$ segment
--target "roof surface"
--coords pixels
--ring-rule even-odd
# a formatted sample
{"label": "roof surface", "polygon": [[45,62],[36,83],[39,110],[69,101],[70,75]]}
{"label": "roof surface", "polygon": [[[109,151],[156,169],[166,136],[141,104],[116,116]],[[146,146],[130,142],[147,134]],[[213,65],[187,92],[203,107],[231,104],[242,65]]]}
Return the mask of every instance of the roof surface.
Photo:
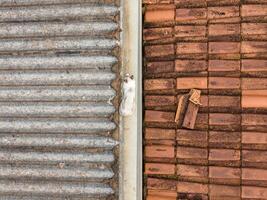
{"label": "roof surface", "polygon": [[116,95],[117,88],[112,88],[112,83],[116,78],[119,56],[118,51],[114,52],[119,46],[118,32],[119,28],[119,22],[116,16],[119,14],[119,5],[114,1],[92,1],[48,0],[44,1],[28,0],[15,1],[11,0],[0,0],[0,117],[0,193],[1,199],[116,199],[118,189],[117,184],[118,171],[116,166],[117,156],[114,149],[118,144],[116,134],[116,122],[115,115],[117,108],[113,100]]}
{"label": "roof surface", "polygon": [[[144,129],[144,163],[145,195],[147,200],[155,200],[166,199],[170,200],[183,199],[221,199],[225,200],[252,199],[267,199],[267,114],[267,75],[267,40],[266,36],[267,30],[267,1],[250,0],[143,0],[144,20],[143,40],[144,44],[144,100],[145,104]],[[179,128],[174,121],[177,104],[181,95],[189,92],[193,88],[201,89],[201,105],[197,118],[195,130],[191,130]]]}

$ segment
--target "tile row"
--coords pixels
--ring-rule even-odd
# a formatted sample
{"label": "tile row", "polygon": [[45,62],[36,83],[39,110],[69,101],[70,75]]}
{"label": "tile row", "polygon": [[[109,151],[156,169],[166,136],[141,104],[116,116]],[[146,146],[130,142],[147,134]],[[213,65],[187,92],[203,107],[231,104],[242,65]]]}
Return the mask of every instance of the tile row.
{"label": "tile row", "polygon": [[169,58],[169,59],[176,58],[182,58],[184,59],[189,58],[194,60],[199,59],[206,59],[209,54],[213,59],[216,55],[220,59],[240,59],[239,54],[242,54],[242,58],[246,59],[247,58],[255,58],[259,57],[260,58],[265,56],[259,54],[267,53],[267,42],[259,41],[243,41],[241,42],[208,42],[210,43],[202,42],[179,42],[176,44],[167,44],[153,45],[145,46],[144,50],[145,52],[146,59],[149,60],[153,58],[162,58],[164,59]]}
{"label": "tile row", "polygon": [[[176,6],[181,7],[196,7],[211,6],[215,6],[234,5],[239,5],[241,2],[241,0],[144,0],[142,1],[144,5],[148,4],[170,4],[175,3]],[[244,4],[249,3],[256,3],[260,1],[258,0],[244,0],[243,2]],[[267,3],[266,1],[265,3]]]}
{"label": "tile row", "polygon": [[[255,47],[255,44],[258,44],[257,41],[267,40],[266,34],[267,32],[267,23],[243,23],[241,24],[220,24],[198,25],[177,25],[173,27],[151,28],[146,28],[143,33],[143,37],[145,44],[162,43],[166,43],[178,41],[180,42],[193,41],[217,41],[240,41],[241,38],[245,41],[242,43],[243,47],[241,50],[242,54],[247,52],[246,48],[254,44],[254,49],[258,51],[260,50]],[[215,44],[211,43],[211,48]],[[225,44],[232,44],[229,42]],[[253,41],[250,40],[257,40]]]}
{"label": "tile row", "polygon": [[[262,132],[267,131],[267,114],[248,114],[244,113],[240,114],[224,113],[210,113],[209,115],[206,113],[199,113],[197,117],[196,124],[196,130],[200,129],[201,130],[206,130],[209,125],[210,130],[216,130],[239,131],[241,126],[243,131],[257,131]],[[163,111],[149,110],[145,111],[144,121],[147,126],[154,125],[158,127],[166,125],[169,125],[175,128],[176,124],[174,121],[175,116],[175,112]]]}
{"label": "tile row", "polygon": [[181,164],[177,164],[155,163],[145,163],[145,174],[149,176],[149,177],[153,177],[153,175],[163,174],[164,175],[177,175],[177,180],[180,182],[189,181],[187,182],[204,183],[216,184],[225,185],[240,185],[242,182],[242,185],[259,186],[263,187],[267,185],[267,169],[247,168],[224,167],[212,166],[191,165]]}
{"label": "tile row", "polygon": [[[179,90],[195,88],[200,89],[231,89],[254,90],[266,90],[267,88],[267,78],[246,78],[224,77],[208,77],[210,78],[204,77],[179,77],[175,79],[171,78],[168,78],[146,79],[144,85],[144,90],[146,91],[161,90],[168,90],[175,89]],[[248,94],[247,91],[245,91],[245,94]]]}
{"label": "tile row", "polygon": [[[220,148],[216,149],[210,148],[210,149],[194,147],[189,147],[179,146],[176,148],[172,146],[160,145],[149,145],[145,147],[145,161],[147,162],[160,163],[164,165],[165,164],[170,167],[169,170],[173,167],[176,162],[182,164],[203,165],[225,166],[236,167],[240,167],[242,163],[242,167],[252,167],[266,169],[267,167],[267,152],[260,150],[248,150],[226,149],[222,149]],[[165,175],[163,171],[157,170],[157,174]],[[266,149],[266,142],[265,145],[265,151]],[[170,174],[175,174],[174,172]]]}
{"label": "tile row", "polygon": [[[215,200],[216,199],[232,200],[247,199],[267,199],[267,191],[264,187],[254,186],[248,186],[244,185],[240,186],[232,186],[213,184],[209,184],[187,182],[162,179],[152,178],[148,178],[147,183],[148,192],[147,193],[147,200],[156,200],[154,199],[160,200],[166,199],[170,200],[183,199],[191,200],[196,199],[208,200],[209,199]],[[232,171],[226,176],[233,176],[238,172]],[[251,175],[255,175],[252,171],[243,173],[245,174],[249,173]],[[260,172],[256,172],[258,178]]]}
{"label": "tile row", "polygon": [[145,25],[160,25],[160,23],[169,23],[192,24],[206,24],[208,20],[210,24],[211,23],[238,23],[242,20],[243,21],[253,21],[258,20],[262,22],[266,21],[267,9],[267,5],[261,5],[253,4],[237,6],[220,6],[208,7],[200,8],[176,8],[177,5],[171,4],[161,5],[149,5],[145,7],[145,12],[144,19]]}

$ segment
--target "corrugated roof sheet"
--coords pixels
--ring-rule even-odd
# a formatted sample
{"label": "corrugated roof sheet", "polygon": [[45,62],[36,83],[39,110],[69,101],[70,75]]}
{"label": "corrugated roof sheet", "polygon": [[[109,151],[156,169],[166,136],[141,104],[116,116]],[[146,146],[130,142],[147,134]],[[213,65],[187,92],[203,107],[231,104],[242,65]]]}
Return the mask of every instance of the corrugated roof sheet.
{"label": "corrugated roof sheet", "polygon": [[0,0],[0,123],[0,199],[13,199],[91,199],[100,200],[108,197],[116,199],[118,188],[114,187],[117,181],[118,171],[113,171],[117,156],[114,149],[119,143],[111,134],[116,128],[116,124],[113,119],[117,108],[111,103],[117,92],[111,85],[116,76],[113,66],[118,64],[119,56],[116,50],[120,43],[118,38],[119,22],[116,17],[119,13],[119,8],[115,1],[91,0],[72,1],[68,0]]}

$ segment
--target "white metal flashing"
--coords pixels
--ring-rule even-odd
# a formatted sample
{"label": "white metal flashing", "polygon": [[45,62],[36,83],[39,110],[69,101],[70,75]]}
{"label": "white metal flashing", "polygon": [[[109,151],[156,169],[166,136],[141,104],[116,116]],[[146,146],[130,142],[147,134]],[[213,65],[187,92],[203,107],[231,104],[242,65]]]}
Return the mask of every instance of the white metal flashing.
{"label": "white metal flashing", "polygon": [[135,100],[136,106],[133,115],[125,117],[121,117],[120,131],[121,135],[121,141],[120,166],[121,170],[120,185],[120,200],[142,200],[142,59],[142,38],[141,34],[142,26],[141,0],[121,0],[122,9],[121,12],[121,21],[122,33],[121,37],[122,45],[122,67],[121,74],[122,76],[127,73],[133,75],[136,82],[136,96]]}

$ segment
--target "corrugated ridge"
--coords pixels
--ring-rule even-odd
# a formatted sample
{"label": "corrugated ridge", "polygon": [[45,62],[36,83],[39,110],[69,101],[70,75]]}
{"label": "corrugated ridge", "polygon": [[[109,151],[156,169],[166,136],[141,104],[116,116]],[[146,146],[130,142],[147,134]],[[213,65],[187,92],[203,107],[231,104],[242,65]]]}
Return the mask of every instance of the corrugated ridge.
{"label": "corrugated ridge", "polygon": [[95,40],[84,38],[51,38],[47,39],[41,39],[27,40],[23,39],[17,40],[1,40],[0,43],[0,50],[1,52],[18,51],[48,51],[55,50],[59,51],[68,50],[74,51],[74,50],[78,51],[91,50],[102,50],[109,51],[116,47],[116,40],[108,39],[95,39]]}
{"label": "corrugated ridge", "polygon": [[57,182],[25,182],[15,180],[17,181],[0,181],[0,195],[5,195],[12,194],[15,196],[19,195],[22,196],[29,196],[30,199],[32,195],[33,196],[46,196],[53,197],[51,196],[60,197],[63,199],[71,196],[81,197],[96,196],[105,196],[115,193],[109,186],[105,184],[89,183],[79,183]]}
{"label": "corrugated ridge", "polygon": [[1,12],[0,19],[1,22],[16,21],[41,21],[39,20],[45,21],[50,20],[69,19],[90,18],[102,18],[111,17],[115,16],[118,12],[118,8],[114,6],[101,5],[97,5],[83,4],[83,7],[79,4],[73,5],[64,5],[42,6],[20,7],[9,9],[11,8],[1,8],[0,11]]}
{"label": "corrugated ridge", "polygon": [[50,102],[59,101],[103,101],[110,102],[116,94],[114,90],[109,86],[62,86],[58,87],[54,86],[45,86],[47,87],[41,86],[17,86],[15,87],[0,87],[0,101],[52,101]]}
{"label": "corrugated ridge", "polygon": [[0,180],[3,179],[10,178],[8,179],[13,179],[24,180],[22,179],[31,180],[41,180],[39,179],[48,180],[58,180],[73,181],[77,180],[90,181],[105,179],[109,179],[113,177],[114,173],[109,169],[94,169],[82,168],[76,169],[73,167],[64,168],[47,166],[41,167],[34,167],[24,166],[12,167],[7,165],[5,166],[0,166]]}
{"label": "corrugated ridge", "polygon": [[110,137],[90,135],[64,134],[66,133],[60,134],[54,134],[56,133],[50,134],[28,134],[18,133],[14,134],[2,133],[0,135],[0,148],[6,148],[4,147],[13,148],[17,148],[21,147],[28,148],[44,148],[49,149],[53,148],[60,149],[70,149],[74,148],[78,149],[97,148],[111,149],[115,147],[118,143],[117,141]]}
{"label": "corrugated ridge", "polygon": [[95,119],[73,118],[60,119],[56,118],[9,118],[0,118],[0,132],[6,132],[15,133],[19,132],[30,133],[93,133],[107,131],[111,131],[116,128],[116,125],[108,119]]}
{"label": "corrugated ridge", "polygon": [[0,103],[0,116],[11,117],[68,117],[104,117],[109,116],[115,112],[114,107],[106,103],[107,104],[78,103],[71,103],[67,102],[61,103],[62,102],[56,103],[57,102],[43,103],[38,102],[24,103]]}
{"label": "corrugated ridge", "polygon": [[1,164],[10,164],[14,163],[21,164],[38,164],[41,168],[45,165],[54,164],[58,164],[63,163],[67,165],[73,164],[79,167],[83,163],[109,163],[114,162],[114,156],[112,152],[96,152],[92,153],[84,152],[72,152],[71,150],[67,152],[52,152],[30,151],[24,151],[24,152],[17,150],[10,151],[4,150],[0,150],[0,160]]}
{"label": "corrugated ridge", "polygon": [[78,36],[82,35],[93,36],[101,36],[109,34],[117,30],[119,25],[111,21],[107,22],[70,22],[66,23],[62,22],[39,22],[17,23],[0,23],[0,38],[14,38],[25,37],[23,38],[39,37],[72,36]]}
{"label": "corrugated ridge", "polygon": [[[29,196],[21,196],[5,195],[1,195],[1,200],[29,200]],[[57,197],[41,196],[31,196],[30,199],[33,200],[62,200],[62,197]],[[90,197],[86,196],[88,197],[71,197],[72,200],[101,200],[104,198],[98,197]]]}
{"label": "corrugated ridge", "polygon": [[[22,69],[32,69],[36,70],[43,69],[97,69],[110,68],[117,62],[117,58],[112,56],[102,56],[100,55],[96,56],[74,55],[68,55],[54,56],[25,56],[9,57],[11,56],[0,57],[0,70],[13,69],[19,70]],[[97,48],[100,48],[99,45],[100,44],[96,44]],[[102,47],[106,49],[107,48],[104,44]],[[24,40],[21,42],[23,43],[26,41]],[[98,40],[102,43],[104,41]],[[13,48],[17,50],[20,48]],[[8,48],[3,49],[6,51]],[[113,40],[110,42],[113,43]],[[23,49],[25,50],[25,46]]]}
{"label": "corrugated ridge", "polygon": [[77,70],[72,72],[68,71],[30,71],[32,72],[24,71],[11,71],[1,72],[0,85],[5,86],[16,86],[28,85],[33,86],[44,85],[48,86],[49,85],[96,85],[94,84],[105,85],[109,84],[116,77],[114,73],[110,72],[100,71],[87,71],[83,70],[79,71]]}
{"label": "corrugated ridge", "polygon": [[97,5],[115,5],[116,1],[117,0],[110,1],[112,0],[106,1],[108,0],[74,0],[76,1],[70,0],[0,0],[0,6],[10,6],[14,7],[21,6],[30,5],[28,6],[36,5],[43,6],[41,5],[46,5],[65,4],[72,4],[85,3],[89,3]]}

